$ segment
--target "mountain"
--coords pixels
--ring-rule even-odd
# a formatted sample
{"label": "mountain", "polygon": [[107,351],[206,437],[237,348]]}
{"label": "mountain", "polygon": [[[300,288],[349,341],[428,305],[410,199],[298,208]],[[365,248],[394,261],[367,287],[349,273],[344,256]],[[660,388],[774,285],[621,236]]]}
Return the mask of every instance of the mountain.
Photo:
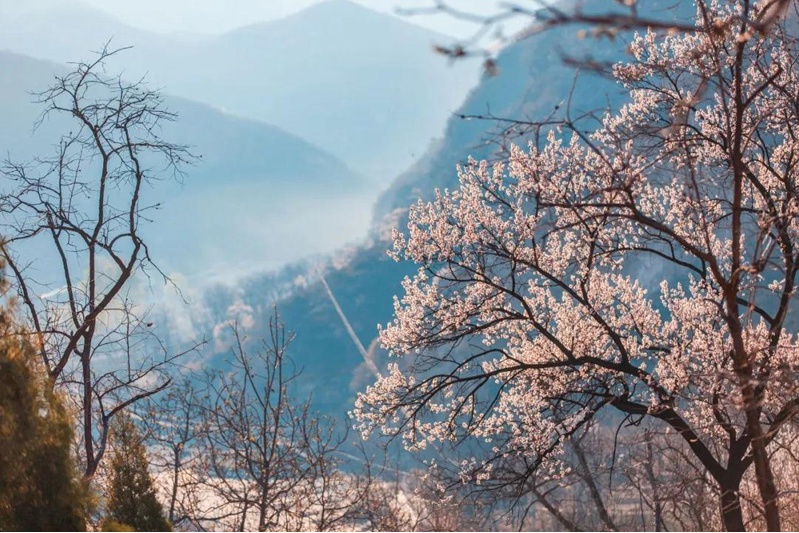
{"label": "mountain", "polygon": [[[378,203],[370,242],[360,247],[344,251],[324,271],[327,283],[360,342],[366,347],[368,356],[380,369],[385,368],[388,356],[378,347],[376,326],[391,321],[393,311],[393,296],[402,294],[401,279],[415,271],[414,265],[394,262],[385,253],[390,246],[389,230],[392,225],[402,225],[407,207],[420,198],[429,198],[436,188],[457,187],[456,165],[471,155],[477,158],[497,157],[496,121],[468,120],[454,117],[449,122],[443,139],[408,172],[396,180]],[[251,336],[264,331],[271,308],[263,304],[267,295],[280,294],[279,310],[288,327],[297,333],[291,350],[299,366],[305,369],[299,387],[313,398],[318,408],[338,415],[350,408],[356,392],[365,388],[374,378],[315,271],[297,283],[296,272],[279,279],[274,276],[253,276],[234,289],[215,290],[205,303],[212,316],[208,329],[216,322],[233,318],[229,313],[247,308],[252,323]],[[548,32],[510,46],[497,59],[500,71],[497,77],[484,79],[471,93],[457,113],[461,115],[483,114],[488,108],[498,117],[538,119],[565,110],[564,103],[575,82],[575,69],[563,65],[557,46],[574,32],[574,28]],[[579,76],[574,87],[574,112],[602,107],[609,97],[618,101],[619,92],[613,84],[596,76]],[[593,42],[586,42],[569,50],[578,53],[590,51]],[[596,58],[620,57],[617,49]],[[219,349],[216,364],[223,364],[225,350]],[[526,139],[523,135],[514,140],[522,145]]]}
{"label": "mountain", "polygon": [[160,49],[171,49],[180,45],[179,41],[131,27],[119,21],[109,14],[76,0],[27,0],[23,2],[12,0],[0,0],[0,50],[7,50],[60,63],[74,62],[88,59],[107,42],[111,41],[111,48],[136,45],[137,50],[128,52],[128,56],[150,56]]}
{"label": "mountain", "polygon": [[88,49],[96,49],[113,36],[112,46],[136,46],[118,57],[131,78],[146,73],[148,81],[172,93],[216,107],[237,116],[268,122],[309,141],[337,156],[375,183],[385,184],[422,155],[432,138],[439,136],[445,123],[477,79],[479,68],[472,60],[448,65],[446,59],[433,53],[430,45],[449,42],[448,38],[389,15],[378,13],[346,0],[328,0],[282,19],[241,28],[218,37],[178,40],[134,30],[100,12],[68,0],[33,0],[34,8],[21,17],[0,21],[0,48],[62,62],[87,57]]}
{"label": "mountain", "polygon": [[[466,119],[455,116],[448,123],[444,137],[410,170],[395,181],[378,201],[370,242],[358,248],[345,251],[325,269],[326,282],[370,359],[382,370],[388,357],[378,346],[377,325],[392,321],[394,295],[402,296],[402,279],[416,270],[413,264],[393,262],[385,253],[390,246],[390,230],[392,226],[404,227],[408,207],[418,200],[431,198],[436,188],[454,188],[458,186],[456,166],[471,156],[477,159],[499,159],[503,157],[502,145],[511,141],[523,146],[532,138],[523,125],[516,124],[509,131],[508,124],[490,120]],[[457,115],[484,115],[488,109],[494,116],[523,121],[565,116],[567,110],[573,117],[609,106],[616,109],[626,101],[623,90],[607,78],[588,72],[579,75],[562,61],[564,54],[600,62],[615,62],[625,58],[623,35],[613,42],[581,41],[574,37],[579,28],[573,26],[547,31],[509,46],[497,58],[499,75],[482,81],[469,95]],[[221,316],[228,316],[237,309],[249,308],[253,337],[265,330],[270,307],[262,305],[266,294],[289,294],[279,302],[280,312],[288,327],[297,333],[292,351],[299,366],[305,369],[301,386],[314,400],[320,409],[338,414],[350,408],[356,394],[374,381],[355,342],[351,338],[325,288],[314,271],[300,283],[290,283],[298,276],[293,272],[281,280],[271,276],[252,277],[234,290],[217,292],[205,304]],[[587,117],[586,127],[593,126]]]}
{"label": "mountain", "polygon": [[[208,106],[177,97],[165,96],[164,103],[167,108],[178,113],[178,121],[164,124],[161,136],[169,141],[187,145],[200,159],[186,168],[182,184],[167,180],[159,182],[148,194],[147,203],[163,203],[154,223],[144,230],[162,267],[191,275],[274,268],[313,253],[330,251],[357,237],[367,224],[374,190],[366,181],[334,156],[274,126],[227,115]],[[34,132],[32,127],[42,110],[29,91],[42,90],[51,84],[54,75],[65,73],[65,67],[15,54],[0,52],[0,71],[15,74],[0,76],[0,151],[14,161],[24,161],[36,156],[50,156],[61,134],[75,127],[70,117],[53,115]],[[296,216],[285,224],[287,212]]]}
{"label": "mountain", "polygon": [[448,66],[446,60],[430,51],[432,43],[447,41],[445,37],[343,0],[330,0],[281,20],[243,28],[198,46],[175,67],[164,83],[177,93],[219,106],[235,114],[266,120],[329,150],[375,181],[384,183],[420,156],[476,79],[476,67],[473,63]]}

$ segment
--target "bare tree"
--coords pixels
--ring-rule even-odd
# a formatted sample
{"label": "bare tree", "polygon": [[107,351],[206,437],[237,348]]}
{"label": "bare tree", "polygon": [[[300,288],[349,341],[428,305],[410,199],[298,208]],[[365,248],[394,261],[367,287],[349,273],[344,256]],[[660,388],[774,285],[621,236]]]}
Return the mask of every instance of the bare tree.
{"label": "bare tree", "polygon": [[188,529],[199,527],[203,495],[201,490],[208,477],[202,466],[200,454],[204,428],[203,421],[206,403],[204,392],[196,386],[192,376],[186,376],[157,396],[149,398],[135,408],[147,442],[152,466],[156,473],[156,484],[164,497],[168,520],[175,529]]}
{"label": "bare tree", "polygon": [[449,473],[446,469],[437,468],[434,463],[425,467],[402,470],[399,465],[388,460],[389,454],[384,448],[383,461],[377,461],[373,455],[364,462],[357,475],[364,479],[363,485],[369,489],[357,503],[353,526],[370,531],[469,531],[492,530],[495,526],[494,517],[481,501],[467,498],[468,489],[461,482],[453,483],[447,477]]}
{"label": "bare tree", "polygon": [[58,116],[72,117],[73,129],[62,137],[55,156],[24,164],[7,162],[2,174],[8,185],[0,199],[0,227],[6,239],[2,252],[43,362],[54,385],[65,385],[76,399],[81,413],[82,456],[85,478],[92,478],[105,452],[110,422],[114,415],[168,385],[167,368],[179,354],[169,354],[153,333],[147,318],[147,309],[130,301],[126,293],[135,275],[152,265],[140,228],[156,205],[147,202],[150,184],[161,178],[174,176],[192,157],[185,147],[162,140],[159,136],[161,124],[177,117],[165,109],[160,94],[149,89],[140,81],[131,83],[105,72],[106,62],[118,53],[104,48],[93,62],[76,64],[71,73],[56,77],[52,87],[35,95],[45,109],[40,122]]}
{"label": "bare tree", "polygon": [[202,451],[203,467],[210,475],[205,481],[210,504],[203,513],[205,521],[242,530],[255,527],[260,531],[276,529],[327,530],[349,521],[355,504],[364,496],[367,487],[357,478],[341,472],[339,451],[346,437],[330,418],[314,415],[309,399],[297,402],[290,389],[300,375],[287,351],[294,335],[287,332],[276,311],[269,321],[269,336],[255,354],[249,352],[237,326],[232,327],[234,341],[230,370],[210,373],[207,379],[208,401],[205,408],[205,426]]}
{"label": "bare tree", "polygon": [[369,489],[364,498],[358,503],[357,514],[358,523],[362,524],[365,529],[371,531],[415,531],[419,521],[417,515],[412,508],[401,485],[399,469],[391,473],[386,460],[379,464],[371,459],[357,475],[365,479]]}
{"label": "bare tree", "polygon": [[311,423],[303,427],[302,440],[310,443],[305,448],[305,459],[309,467],[304,481],[295,492],[295,503],[292,515],[292,529],[320,531],[333,531],[353,528],[359,517],[358,510],[360,502],[364,500],[373,487],[373,480],[367,476],[358,475],[359,469],[368,468],[368,463],[359,460],[351,461],[340,451],[349,433],[326,419],[317,416]]}

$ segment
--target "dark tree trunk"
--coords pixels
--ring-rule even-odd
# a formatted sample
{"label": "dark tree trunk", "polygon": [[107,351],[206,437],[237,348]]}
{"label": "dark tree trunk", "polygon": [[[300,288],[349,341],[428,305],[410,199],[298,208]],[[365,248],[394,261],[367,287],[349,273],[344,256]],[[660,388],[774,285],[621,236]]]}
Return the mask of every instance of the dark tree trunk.
{"label": "dark tree trunk", "polygon": [[725,531],[733,532],[736,531],[745,531],[740,498],[738,492],[738,486],[733,487],[721,487],[721,511],[723,524]]}

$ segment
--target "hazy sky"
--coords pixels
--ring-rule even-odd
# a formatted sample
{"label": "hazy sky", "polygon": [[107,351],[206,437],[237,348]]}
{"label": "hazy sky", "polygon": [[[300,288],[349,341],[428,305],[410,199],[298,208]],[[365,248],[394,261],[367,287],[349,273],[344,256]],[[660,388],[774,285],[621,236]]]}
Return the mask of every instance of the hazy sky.
{"label": "hazy sky", "polygon": [[[87,3],[102,9],[128,24],[140,28],[163,33],[181,32],[190,33],[219,34],[237,27],[282,17],[324,0],[112,0],[83,0]],[[417,15],[411,18],[411,22],[450,35],[461,37],[469,36],[477,28],[473,24],[444,15],[426,16]],[[352,0],[374,10],[393,14],[397,6],[408,7],[434,6],[435,0]],[[448,5],[476,13],[486,13],[496,9],[498,2],[494,0],[449,0]]]}

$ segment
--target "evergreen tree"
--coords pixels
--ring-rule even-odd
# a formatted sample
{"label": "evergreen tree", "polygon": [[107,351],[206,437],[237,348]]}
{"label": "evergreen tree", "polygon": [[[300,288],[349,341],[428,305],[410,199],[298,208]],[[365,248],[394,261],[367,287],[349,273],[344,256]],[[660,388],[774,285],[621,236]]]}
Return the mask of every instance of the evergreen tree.
{"label": "evergreen tree", "polygon": [[25,336],[16,330],[7,312],[0,310],[0,531],[51,530],[85,530],[86,492],[76,469],[71,450],[72,430],[69,419],[58,397],[53,392],[43,370],[35,366],[39,358]]}
{"label": "evergreen tree", "polygon": [[129,416],[120,414],[115,419],[111,432],[111,449],[109,494],[106,519],[104,525],[105,530],[122,530],[125,525],[139,531],[169,531],[172,527],[164,517],[162,505],[157,500],[153,481],[148,470],[148,462],[146,450],[141,437],[135,425]]}

